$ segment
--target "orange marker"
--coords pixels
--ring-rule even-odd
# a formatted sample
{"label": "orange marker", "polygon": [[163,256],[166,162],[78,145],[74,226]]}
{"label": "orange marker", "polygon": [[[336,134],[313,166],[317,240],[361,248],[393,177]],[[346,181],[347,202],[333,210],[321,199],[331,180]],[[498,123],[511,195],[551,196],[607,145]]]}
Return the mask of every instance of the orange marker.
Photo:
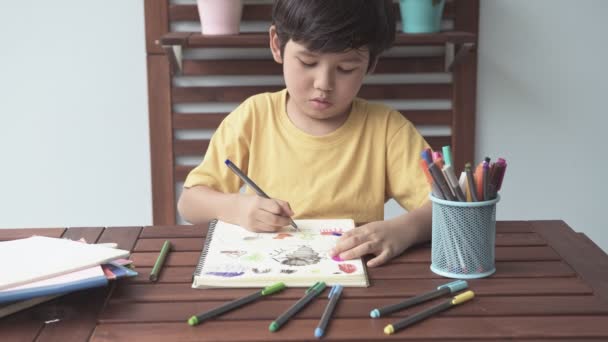
{"label": "orange marker", "polygon": [[480,202],[485,200],[483,194],[483,163],[481,163],[476,167],[474,175],[475,183],[475,189],[477,198]]}

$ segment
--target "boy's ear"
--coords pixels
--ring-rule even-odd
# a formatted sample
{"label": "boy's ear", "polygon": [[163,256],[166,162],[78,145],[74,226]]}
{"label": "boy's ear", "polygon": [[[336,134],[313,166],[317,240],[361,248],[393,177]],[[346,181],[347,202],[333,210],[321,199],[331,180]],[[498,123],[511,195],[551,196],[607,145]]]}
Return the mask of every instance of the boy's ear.
{"label": "boy's ear", "polygon": [[281,64],[283,63],[281,54],[280,41],[274,25],[271,25],[270,30],[269,28],[270,47],[273,57],[273,58],[277,63]]}

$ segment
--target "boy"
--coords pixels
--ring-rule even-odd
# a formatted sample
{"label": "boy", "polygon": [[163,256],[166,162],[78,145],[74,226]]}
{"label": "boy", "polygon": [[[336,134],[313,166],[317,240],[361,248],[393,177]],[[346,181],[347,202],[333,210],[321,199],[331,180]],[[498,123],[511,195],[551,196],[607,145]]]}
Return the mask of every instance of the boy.
{"label": "boy", "polygon": [[[366,264],[371,267],[382,264],[414,244],[430,239],[431,207],[427,199],[430,189],[419,166],[420,152],[428,145],[412,125],[398,112],[380,104],[372,104],[356,97],[365,75],[373,70],[381,52],[389,48],[395,38],[395,20],[392,0],[277,0],[273,7],[273,22],[269,31],[271,52],[275,61],[282,64],[286,90],[256,95],[246,100],[225,119],[215,133],[202,163],[188,174],[178,206],[180,214],[191,223],[203,223],[215,218],[242,226],[253,231],[274,231],[289,224],[289,218],[352,218],[358,223],[369,222],[342,236],[331,253],[345,259],[357,258],[365,254],[376,255]],[[228,158],[274,199],[267,199],[254,195],[249,188],[247,194],[238,193],[243,182],[223,163]],[[385,201],[394,197],[409,213],[383,222]]]}

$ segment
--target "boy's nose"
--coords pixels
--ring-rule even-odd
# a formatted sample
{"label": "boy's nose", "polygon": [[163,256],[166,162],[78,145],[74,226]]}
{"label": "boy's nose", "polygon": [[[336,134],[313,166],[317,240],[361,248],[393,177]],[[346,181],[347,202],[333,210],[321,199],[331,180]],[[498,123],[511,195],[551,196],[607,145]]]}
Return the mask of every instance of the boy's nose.
{"label": "boy's nose", "polygon": [[320,72],[315,79],[314,87],[319,90],[327,92],[333,90],[334,86],[334,76],[330,73],[332,72],[328,72],[324,71],[326,72]]}

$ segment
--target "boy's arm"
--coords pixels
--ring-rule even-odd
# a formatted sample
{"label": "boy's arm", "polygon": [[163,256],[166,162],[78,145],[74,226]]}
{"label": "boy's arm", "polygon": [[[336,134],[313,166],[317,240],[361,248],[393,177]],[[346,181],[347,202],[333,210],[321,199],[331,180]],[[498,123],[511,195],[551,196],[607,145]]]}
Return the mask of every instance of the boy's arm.
{"label": "boy's arm", "polygon": [[431,237],[432,205],[430,201],[420,207],[390,220],[371,222],[348,232],[342,236],[332,251],[332,255],[339,255],[340,258],[347,259],[359,258],[367,254],[374,254],[376,257],[368,261],[367,266],[372,267],[378,266],[399,255],[408,248],[418,243],[429,241]]}
{"label": "boy's arm", "polygon": [[287,202],[276,199],[268,199],[253,195],[237,193],[226,193],[220,192],[206,186],[195,186],[190,188],[184,188],[178,203],[178,210],[181,216],[189,222],[195,224],[204,224],[216,218],[223,221],[241,226],[253,231],[275,231],[290,224],[289,216],[293,216],[293,212]]}
{"label": "boy's arm", "polygon": [[195,186],[190,188],[184,188],[177,205],[180,215],[187,221],[193,224],[200,224],[205,223],[217,218],[228,222],[225,217],[230,216],[228,212],[234,205],[237,194],[219,192],[205,186]]}

